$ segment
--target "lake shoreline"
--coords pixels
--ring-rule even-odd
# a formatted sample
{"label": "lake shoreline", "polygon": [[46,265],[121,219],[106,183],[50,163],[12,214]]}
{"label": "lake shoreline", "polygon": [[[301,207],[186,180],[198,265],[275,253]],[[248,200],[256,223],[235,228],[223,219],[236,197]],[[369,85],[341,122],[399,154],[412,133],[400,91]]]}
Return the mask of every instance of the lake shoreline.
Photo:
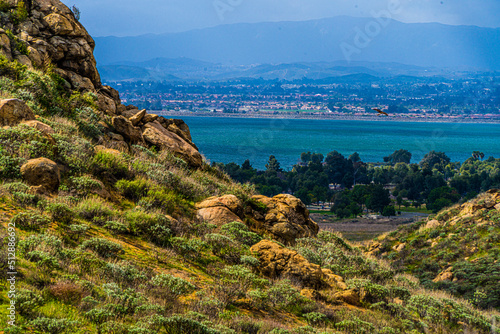
{"label": "lake shoreline", "polygon": [[184,117],[231,118],[254,119],[293,119],[318,120],[369,121],[402,122],[435,123],[460,123],[473,124],[475,123],[500,124],[500,119],[482,119],[456,118],[452,119],[440,117],[431,117],[413,118],[394,116],[365,116],[331,115],[296,115],[252,114],[239,114],[199,113],[171,112],[162,111],[156,113],[159,115],[165,117]]}

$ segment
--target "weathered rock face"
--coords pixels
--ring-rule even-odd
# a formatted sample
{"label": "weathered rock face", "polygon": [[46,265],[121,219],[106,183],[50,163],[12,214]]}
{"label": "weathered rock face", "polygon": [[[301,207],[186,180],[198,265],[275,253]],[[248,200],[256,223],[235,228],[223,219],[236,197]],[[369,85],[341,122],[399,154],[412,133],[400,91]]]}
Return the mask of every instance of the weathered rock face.
{"label": "weathered rock face", "polygon": [[292,250],[283,247],[269,240],[263,240],[249,248],[251,251],[257,253],[260,263],[258,270],[264,275],[271,278],[291,278],[299,281],[305,286],[315,288],[328,287],[328,286],[343,290],[348,288],[341,277],[333,274],[329,269],[321,269],[319,265],[313,264],[306,260],[303,256]]}
{"label": "weathered rock face", "polygon": [[132,142],[136,143],[137,142],[142,142],[143,140],[142,133],[140,128],[133,125],[128,119],[123,116],[117,116],[112,118],[112,124],[116,131]]}
{"label": "weathered rock face", "polygon": [[165,129],[159,122],[155,121],[156,122],[147,123],[143,128],[143,136],[146,141],[162,149],[170,150],[176,155],[184,160],[192,167],[198,168],[202,166],[203,159],[198,150],[176,134]]}
{"label": "weathered rock face", "polygon": [[321,287],[322,283],[323,273],[318,265],[309,263],[305,258],[296,252],[282,247],[275,243],[268,240],[263,240],[250,248],[251,251],[257,253],[260,261],[259,271],[264,275],[271,278],[289,277],[294,279],[298,279],[303,285],[315,288]]}
{"label": "weathered rock face", "polygon": [[7,99],[3,100],[0,100],[0,126],[14,126],[24,121],[34,120],[35,118],[33,111],[22,101],[17,99]]}
{"label": "weathered rock face", "polygon": [[219,226],[228,222],[237,221],[242,222],[245,218],[249,218],[252,222],[252,227],[260,231],[268,233],[281,242],[288,244],[294,244],[297,238],[310,237],[316,236],[318,232],[318,225],[310,219],[308,211],[303,203],[298,199],[290,195],[278,195],[272,198],[261,196],[253,196],[254,201],[261,203],[262,207],[256,208],[247,207],[244,211],[242,203],[234,195],[228,195],[217,198],[213,197],[197,204],[197,213],[199,218]]}
{"label": "weathered rock face", "polygon": [[44,158],[38,158],[36,159],[32,159],[25,163],[21,168],[21,173],[23,177],[29,184],[33,186],[40,187],[44,190],[50,192],[56,192],[59,186],[60,182],[60,176],[59,169],[56,163],[51,160]]}
{"label": "weathered rock face", "polygon": [[309,212],[304,204],[294,196],[285,194],[281,194],[271,198],[264,196],[254,196],[253,199],[263,204],[267,207],[267,211],[265,215],[254,211],[253,213],[255,220],[259,222],[265,230],[271,233],[275,237],[281,241],[288,244],[293,244],[297,238],[312,237],[317,235],[319,228],[317,224],[309,218]]}
{"label": "weathered rock face", "polygon": [[159,121],[162,126],[168,130],[176,134],[182,138],[191,145],[197,149],[197,148],[192,141],[192,139],[189,128],[186,123],[182,120],[178,119],[170,119],[160,118]]}
{"label": "weathered rock face", "polygon": [[207,222],[218,226],[235,221],[239,222],[243,222],[241,218],[243,212],[242,211],[243,206],[240,200],[235,195],[226,195],[221,197],[211,197],[196,205],[198,218]]}

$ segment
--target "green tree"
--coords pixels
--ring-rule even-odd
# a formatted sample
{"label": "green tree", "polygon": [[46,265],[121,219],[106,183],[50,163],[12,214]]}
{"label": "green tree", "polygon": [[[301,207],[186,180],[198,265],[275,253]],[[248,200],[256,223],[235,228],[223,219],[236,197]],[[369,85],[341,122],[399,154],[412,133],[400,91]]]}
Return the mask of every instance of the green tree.
{"label": "green tree", "polygon": [[386,206],[390,204],[389,190],[385,189],[383,185],[379,184],[368,185],[368,196],[366,202],[366,207],[371,210],[377,212],[381,213]]}
{"label": "green tree", "polygon": [[391,163],[389,164],[393,165],[397,163],[404,163],[409,164],[411,159],[412,155],[409,151],[402,149],[398,150],[395,151],[395,152],[388,156],[383,158],[384,162]]}
{"label": "green tree", "polygon": [[396,212],[394,206],[387,206],[383,208],[382,215],[387,217],[391,216],[395,216],[396,214]]}
{"label": "green tree", "polygon": [[445,207],[447,207],[455,203],[460,199],[460,195],[458,194],[457,190],[448,186],[444,186],[432,190],[429,195],[427,199],[427,209],[431,210],[435,213],[439,211]]}
{"label": "green tree", "polygon": [[423,159],[419,163],[422,169],[431,169],[435,168],[439,170],[439,171],[443,171],[445,167],[450,161],[451,159],[443,152],[437,152],[433,150],[426,154]]}
{"label": "green tree", "polygon": [[267,164],[265,165],[267,173],[268,172],[281,172],[283,171],[280,166],[280,164],[274,155],[271,155]]}

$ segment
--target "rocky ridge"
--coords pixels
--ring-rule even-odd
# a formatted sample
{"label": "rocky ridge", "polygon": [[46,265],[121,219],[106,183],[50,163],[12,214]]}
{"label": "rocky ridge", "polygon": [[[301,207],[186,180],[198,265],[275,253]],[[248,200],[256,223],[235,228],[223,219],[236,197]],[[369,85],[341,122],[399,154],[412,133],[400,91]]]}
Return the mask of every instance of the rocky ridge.
{"label": "rocky ridge", "polygon": [[[14,18],[20,1],[16,0],[3,1],[11,9],[0,13],[0,46],[0,53],[10,60],[15,60],[31,69],[45,69],[51,66],[53,71],[65,80],[67,89],[96,94],[98,107],[110,120],[111,125],[102,124],[107,131],[103,133],[102,144],[127,152],[132,144],[139,144],[169,150],[195,168],[201,167],[203,159],[191,138],[188,126],[181,120],[169,120],[154,114],[150,114],[132,105],[123,105],[116,90],[101,83],[93,53],[95,42],[70,9],[57,0],[40,0],[25,2],[26,18]],[[17,125],[22,118],[33,120],[34,114],[25,115],[26,110],[25,104],[11,100],[0,101],[0,125]]]}

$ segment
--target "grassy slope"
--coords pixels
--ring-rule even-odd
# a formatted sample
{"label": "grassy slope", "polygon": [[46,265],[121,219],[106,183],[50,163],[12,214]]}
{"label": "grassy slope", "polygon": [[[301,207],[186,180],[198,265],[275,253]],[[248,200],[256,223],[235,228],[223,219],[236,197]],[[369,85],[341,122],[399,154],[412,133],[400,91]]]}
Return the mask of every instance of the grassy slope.
{"label": "grassy slope", "polygon": [[[92,95],[66,92],[60,79],[49,71],[32,71],[0,58],[2,97],[16,97],[27,101],[41,120],[54,128],[53,142],[39,132],[21,125],[0,131],[0,199],[1,281],[5,283],[7,228],[8,221],[16,222],[18,260],[17,307],[19,328],[10,328],[5,332],[92,333],[423,333],[458,333],[467,329],[489,334],[491,315],[474,309],[467,303],[446,295],[426,292],[411,276],[399,275],[377,260],[368,258],[333,233],[323,231],[318,237],[299,240],[295,248],[310,261],[343,276],[350,288],[356,289],[363,298],[359,307],[346,304],[335,295],[336,289],[323,289],[314,297],[308,298],[300,294],[301,284],[283,279],[269,280],[256,273],[258,261],[249,250],[250,245],[263,238],[236,224],[229,224],[215,233],[213,227],[195,220],[194,203],[213,195],[235,194],[248,206],[253,190],[252,186],[236,184],[220,171],[207,166],[200,170],[192,170],[182,161],[165,152],[159,153],[143,147],[134,146],[130,154],[93,150],[108,119],[94,108]],[[20,177],[19,166],[30,158],[47,157],[59,163],[62,168],[62,183],[57,196],[32,195]],[[1,283],[2,322],[6,314],[7,284]]]}
{"label": "grassy slope", "polygon": [[[485,203],[499,201],[491,198],[497,193],[493,191],[481,195],[465,204],[456,206],[443,210],[434,218],[432,227],[425,222],[404,227],[379,239],[380,246],[378,253],[382,254],[382,258],[390,261],[397,270],[401,270],[416,275],[427,288],[438,288],[469,300],[478,307],[487,308],[500,308],[500,238],[500,211]],[[452,271],[453,275],[450,280],[433,282],[437,275],[446,270]],[[401,247],[399,251],[395,249]]]}

